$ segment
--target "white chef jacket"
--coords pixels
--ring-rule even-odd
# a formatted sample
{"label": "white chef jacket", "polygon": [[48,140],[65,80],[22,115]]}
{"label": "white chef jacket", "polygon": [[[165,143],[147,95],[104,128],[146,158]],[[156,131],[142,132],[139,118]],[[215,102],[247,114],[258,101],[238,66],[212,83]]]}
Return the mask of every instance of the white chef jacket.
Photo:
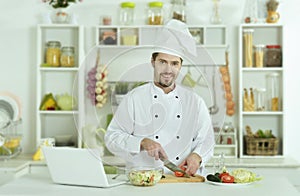
{"label": "white chef jacket", "polygon": [[214,136],[211,119],[206,105],[204,101],[201,97],[191,90],[183,87],[177,84],[174,90],[167,94],[152,82],[138,87],[129,92],[123,99],[118,108],[107,130],[105,137],[105,142],[108,150],[126,160],[127,167],[154,167],[163,166],[163,162],[154,158],[149,156],[146,151],[140,151],[140,143],[143,138],[149,138],[161,144],[167,154],[168,158],[178,166],[192,151],[198,154],[202,157],[202,163],[199,172],[203,169],[205,164],[213,154],[214,142]]}

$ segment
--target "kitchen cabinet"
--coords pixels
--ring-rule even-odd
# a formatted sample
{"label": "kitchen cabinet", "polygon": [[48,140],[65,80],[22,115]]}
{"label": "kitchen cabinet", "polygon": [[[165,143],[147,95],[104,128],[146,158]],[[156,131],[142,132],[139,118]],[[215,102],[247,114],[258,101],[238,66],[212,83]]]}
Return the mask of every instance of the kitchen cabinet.
{"label": "kitchen cabinet", "polygon": [[[93,116],[88,116],[86,120],[94,123],[97,119],[100,127],[106,127],[107,122],[106,118],[108,114],[113,112],[117,106],[118,100],[116,102],[115,89],[116,82],[126,82],[132,85],[137,82],[151,81],[153,76],[153,71],[150,64],[151,54],[153,50],[156,33],[162,26],[156,25],[145,25],[143,26],[95,26],[95,43],[96,47],[90,53],[91,57],[95,57],[97,52],[100,55],[100,65],[106,65],[108,71],[107,80],[110,87],[109,89],[108,104],[98,110],[95,116],[94,107],[90,107],[88,101],[86,114],[93,114]],[[178,82],[182,81],[184,77],[188,72],[192,73],[193,80],[197,83],[192,89],[200,94],[204,99],[210,108],[218,103],[219,112],[212,115],[214,126],[218,131],[222,129],[225,112],[222,107],[225,105],[224,91],[224,87],[219,70],[219,66],[225,66],[225,52],[228,46],[227,41],[227,27],[223,25],[216,25],[198,26],[194,25],[188,27],[197,44],[197,50],[198,56],[193,59],[185,59],[181,73],[178,77]],[[236,130],[231,133],[221,133],[223,138],[231,138],[229,144],[220,143],[215,147],[217,156],[223,151],[227,157],[237,157],[237,149]],[[87,66],[87,70],[91,70],[95,66],[95,62]],[[216,87],[211,83],[217,83]],[[211,92],[215,90],[215,95]]]}
{"label": "kitchen cabinet", "polygon": [[[63,24],[42,24],[37,26],[37,46],[36,77],[36,146],[40,145],[42,138],[56,138],[56,145],[73,145],[81,148],[81,129],[84,123],[84,105],[79,103],[84,103],[83,86],[83,79],[84,75],[80,68],[80,64],[82,61],[84,54],[82,49],[84,48],[83,42],[84,40],[83,27],[79,25]],[[68,46],[74,47],[74,66],[52,66],[46,64],[47,44],[50,41],[58,41],[61,43],[61,47]],[[44,96],[49,93],[52,93],[55,100],[57,101],[57,96],[67,93],[69,95],[73,96],[75,104],[73,108],[67,110],[57,109],[48,110],[50,109],[41,110],[40,107]]]}
{"label": "kitchen cabinet", "polygon": [[[244,24],[239,26],[239,56],[241,57],[239,60],[239,145],[239,156],[243,158],[256,157],[262,158],[275,157],[284,157],[285,136],[285,99],[284,86],[285,76],[284,74],[285,66],[283,59],[283,51],[275,54],[279,54],[278,58],[267,53],[271,50],[265,47],[262,59],[263,59],[262,64],[258,63],[257,55],[254,51],[256,45],[261,45],[265,46],[269,45],[279,47],[284,49],[283,42],[284,27],[279,24]],[[250,126],[253,133],[257,132],[260,128],[262,131],[271,130],[273,135],[278,139],[278,153],[271,154],[249,153],[249,147],[247,151],[247,146],[245,137],[247,133],[246,126]],[[264,151],[261,149],[275,149],[276,147],[267,146],[273,143],[257,143],[256,148],[258,152]],[[270,76],[276,77],[277,83],[269,84]],[[276,105],[279,106],[274,109],[272,105],[272,99],[277,98]],[[279,64],[267,64],[276,58]],[[271,89],[276,88],[277,95],[272,94]],[[258,97],[262,93],[263,93],[262,97]],[[251,88],[253,93],[251,96]],[[251,100],[253,99],[254,103]]]}

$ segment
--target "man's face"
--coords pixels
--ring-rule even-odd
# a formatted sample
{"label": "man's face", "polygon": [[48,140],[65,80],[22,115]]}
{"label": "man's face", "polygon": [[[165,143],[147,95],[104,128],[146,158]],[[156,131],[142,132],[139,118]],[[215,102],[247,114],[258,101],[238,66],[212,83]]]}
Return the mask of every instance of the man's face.
{"label": "man's face", "polygon": [[158,83],[161,86],[165,88],[165,87],[169,87],[173,86],[181,68],[181,61],[180,57],[163,53],[159,53],[154,61],[154,59],[153,58],[151,62],[154,68],[154,82]]}

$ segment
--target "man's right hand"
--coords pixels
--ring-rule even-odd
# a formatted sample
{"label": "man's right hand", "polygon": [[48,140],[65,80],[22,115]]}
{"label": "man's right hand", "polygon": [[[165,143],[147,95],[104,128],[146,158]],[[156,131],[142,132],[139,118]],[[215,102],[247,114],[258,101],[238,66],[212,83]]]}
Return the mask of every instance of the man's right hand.
{"label": "man's right hand", "polygon": [[141,142],[141,150],[146,150],[149,156],[154,157],[156,161],[157,160],[162,159],[160,160],[168,159],[168,158],[164,150],[160,144],[159,143],[152,140],[148,138],[144,138]]}

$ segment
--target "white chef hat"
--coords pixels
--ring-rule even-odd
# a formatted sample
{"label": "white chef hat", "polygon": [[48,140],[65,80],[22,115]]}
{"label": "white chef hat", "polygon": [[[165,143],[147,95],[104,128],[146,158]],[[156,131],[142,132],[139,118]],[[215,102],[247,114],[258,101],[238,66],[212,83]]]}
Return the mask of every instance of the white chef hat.
{"label": "white chef hat", "polygon": [[188,28],[186,24],[178,20],[172,19],[169,21],[158,31],[156,41],[155,39],[153,53],[156,52],[164,53],[181,57],[192,55],[195,56],[197,55],[196,48],[196,44],[195,40],[190,33]]}

